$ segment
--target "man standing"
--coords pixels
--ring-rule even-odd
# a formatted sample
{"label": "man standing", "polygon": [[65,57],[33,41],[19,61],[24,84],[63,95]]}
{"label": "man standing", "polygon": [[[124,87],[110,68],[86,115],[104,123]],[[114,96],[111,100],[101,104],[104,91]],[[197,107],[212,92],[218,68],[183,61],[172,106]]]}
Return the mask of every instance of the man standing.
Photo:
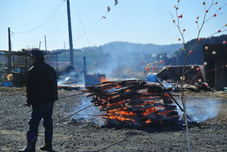
{"label": "man standing", "polygon": [[28,72],[26,88],[27,94],[27,106],[31,106],[32,107],[32,111],[31,116],[29,123],[29,130],[28,130],[26,135],[27,141],[27,146],[22,150],[18,152],[35,152],[35,145],[37,140],[38,134],[38,129],[41,119],[43,119],[43,125],[45,129],[45,145],[40,150],[53,151],[52,147],[53,127],[52,113],[55,100],[57,100],[58,96],[57,91],[57,82],[56,73],[54,69],[49,65],[44,62],[44,57],[43,52],[37,49],[33,49],[31,52],[31,60],[32,64],[31,67]]}

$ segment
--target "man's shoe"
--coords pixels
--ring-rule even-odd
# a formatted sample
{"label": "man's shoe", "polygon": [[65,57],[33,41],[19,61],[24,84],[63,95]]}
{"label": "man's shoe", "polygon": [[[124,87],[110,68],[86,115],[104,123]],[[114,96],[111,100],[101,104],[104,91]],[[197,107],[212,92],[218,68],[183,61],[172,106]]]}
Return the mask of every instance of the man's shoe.
{"label": "man's shoe", "polygon": [[35,152],[35,148],[27,146],[22,150],[17,151],[19,152]]}
{"label": "man's shoe", "polygon": [[54,152],[53,148],[52,150],[52,142],[46,142],[44,146],[39,149],[43,151]]}
{"label": "man's shoe", "polygon": [[30,150],[26,149],[22,150],[17,151],[19,152],[35,152],[35,150],[31,150],[30,148]]}
{"label": "man's shoe", "polygon": [[52,146],[44,145],[46,146],[41,147],[40,150],[45,151],[53,151]]}

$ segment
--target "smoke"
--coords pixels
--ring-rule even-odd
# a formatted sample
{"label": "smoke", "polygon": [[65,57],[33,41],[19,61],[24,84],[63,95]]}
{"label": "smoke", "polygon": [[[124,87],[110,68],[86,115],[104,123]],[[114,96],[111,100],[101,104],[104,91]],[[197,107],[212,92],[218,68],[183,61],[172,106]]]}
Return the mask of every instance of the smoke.
{"label": "smoke", "polygon": [[114,77],[114,73],[113,73],[115,69],[116,69],[120,66],[118,65],[124,64],[122,63],[124,62],[120,63],[119,59],[113,57],[109,57],[109,59],[105,62],[106,63],[102,65],[98,68],[92,71],[92,73],[97,73],[104,74],[107,76],[105,77],[112,78]]}
{"label": "smoke", "polygon": [[64,84],[70,77],[74,77],[75,73],[76,72],[68,72],[70,73],[65,73],[65,74],[60,76],[58,80],[58,85]]}
{"label": "smoke", "polygon": [[[198,122],[203,122],[207,120],[215,118],[218,115],[220,107],[221,107],[221,102],[217,100],[213,99],[191,99],[186,101],[187,115],[194,121],[200,123]],[[178,108],[178,113],[182,116],[183,114]]]}
{"label": "smoke", "polygon": [[64,75],[60,75],[58,81],[58,85],[79,85],[84,84],[84,80],[82,75],[78,75],[75,71],[72,71],[68,73],[64,73]]}
{"label": "smoke", "polygon": [[138,53],[133,53],[127,54],[124,52],[122,52],[121,55],[110,55],[110,57],[106,60],[105,64],[103,64],[96,69],[95,68],[95,73],[100,73],[104,74],[109,78],[143,78],[144,76],[144,70],[145,64],[143,56],[142,56]]}
{"label": "smoke", "polygon": [[[98,115],[103,115],[100,111],[98,107],[94,106],[92,106],[82,111],[75,115],[74,115],[73,119],[77,121],[77,122],[81,122],[94,123],[100,126],[104,125],[104,119]],[[78,104],[74,109],[75,112],[85,108],[92,104],[91,102],[91,98],[85,97],[81,97],[81,103],[78,103]]]}

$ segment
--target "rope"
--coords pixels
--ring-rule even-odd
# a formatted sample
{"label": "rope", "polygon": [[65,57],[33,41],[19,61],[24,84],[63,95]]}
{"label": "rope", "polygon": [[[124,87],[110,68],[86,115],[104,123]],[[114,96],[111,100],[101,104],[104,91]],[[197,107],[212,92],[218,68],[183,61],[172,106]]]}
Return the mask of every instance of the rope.
{"label": "rope", "polygon": [[74,115],[79,113],[80,112],[89,108],[94,105],[92,104],[94,103],[90,104],[90,105],[83,108],[71,114],[66,117],[62,118],[64,119],[59,120],[57,124],[55,125],[60,125],[58,124],[64,121]]}
{"label": "rope", "polygon": [[79,95],[83,95],[86,94],[82,92],[80,93],[74,94],[66,96],[59,97],[58,99],[63,99],[64,98],[71,97]]}
{"label": "rope", "polygon": [[123,142],[128,141],[128,138],[130,137],[128,137],[124,139],[109,145],[101,149],[94,151],[96,152],[100,151],[104,151],[109,148],[115,145],[119,144]]}

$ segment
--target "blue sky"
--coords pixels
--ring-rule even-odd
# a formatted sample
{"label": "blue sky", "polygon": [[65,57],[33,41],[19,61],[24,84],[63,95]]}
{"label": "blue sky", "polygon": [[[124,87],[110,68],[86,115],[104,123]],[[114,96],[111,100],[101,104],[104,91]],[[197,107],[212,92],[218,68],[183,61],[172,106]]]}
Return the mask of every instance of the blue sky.
{"label": "blue sky", "polygon": [[[140,43],[167,44],[178,43],[177,39],[179,35],[175,27],[172,23],[172,19],[170,13],[174,13],[174,8],[175,0],[120,0],[118,5],[114,7],[114,0],[71,0],[71,9],[73,36],[74,48],[79,48],[89,46],[98,46],[113,41],[126,41]],[[43,42],[41,48],[44,49],[44,35],[47,35],[47,45],[48,49],[60,49],[65,47],[68,48],[68,34],[66,10],[66,2],[62,0],[0,0],[0,50],[8,50],[7,28],[11,26],[12,36],[12,44],[13,50],[19,50],[23,48],[38,47],[39,41]],[[196,26],[194,23],[195,17],[199,15],[204,11],[202,5],[201,6],[202,0],[182,0],[181,6],[179,11],[184,14],[182,22],[183,27],[186,28],[186,41],[196,37]],[[201,36],[205,37],[218,30],[223,25],[227,23],[227,9],[226,7],[222,10],[223,14],[222,14],[206,24]],[[223,4],[227,2],[226,0],[218,0],[219,4]],[[108,14],[106,10],[107,6],[111,6],[111,10]],[[101,16],[106,16],[106,19],[102,19]],[[38,29],[30,31],[38,26]],[[207,2],[211,2],[211,0],[207,0]]]}

